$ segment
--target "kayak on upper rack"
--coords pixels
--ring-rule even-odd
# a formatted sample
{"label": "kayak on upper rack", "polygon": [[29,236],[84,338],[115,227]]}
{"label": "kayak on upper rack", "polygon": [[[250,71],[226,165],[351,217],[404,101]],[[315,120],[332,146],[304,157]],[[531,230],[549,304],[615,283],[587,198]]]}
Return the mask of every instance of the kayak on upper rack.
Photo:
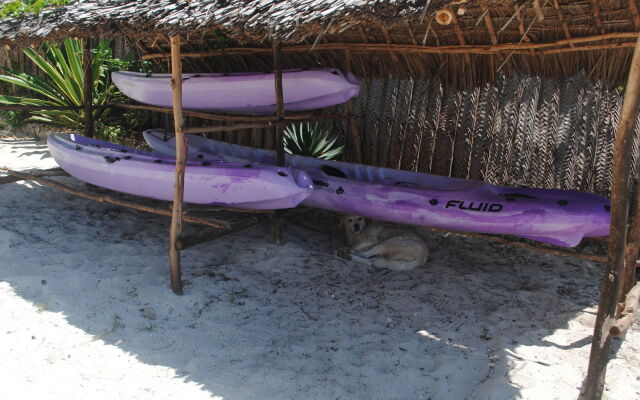
{"label": "kayak on upper rack", "polygon": [[[498,234],[511,234],[560,246],[570,247],[579,244],[583,237],[605,236],[609,234],[610,202],[607,198],[594,194],[568,190],[535,189],[498,186],[483,182],[342,162],[286,154],[285,161],[287,166],[305,171],[312,177],[314,185],[313,193],[302,201],[304,205],[393,222],[436,227],[454,230]],[[189,157],[199,159],[242,160],[274,165],[276,160],[275,152],[216,141],[195,135],[186,135]],[[172,134],[161,130],[149,130],[144,132],[145,141],[158,153],[175,154],[175,141]]]}
{"label": "kayak on upper rack", "polygon": [[[272,114],[276,111],[275,78],[274,73],[236,73],[228,74],[203,73],[199,74],[182,74],[183,108],[199,110],[214,110],[232,113],[261,114]],[[360,86],[356,77],[350,73],[345,74],[336,69],[283,70],[282,76],[284,111],[309,110],[341,104],[358,95],[360,90]],[[134,100],[147,104],[165,107],[172,107],[171,74],[149,74],[126,71],[112,72],[112,80],[121,92]]]}
{"label": "kayak on upper rack", "polygon": [[[54,133],[48,136],[48,147],[55,161],[66,171],[74,177],[97,186],[130,194],[162,200],[173,201],[176,168],[174,156],[145,152],[75,134]],[[185,170],[184,201],[188,203],[224,205],[243,209],[278,209],[295,207],[312,192],[313,185],[309,176],[303,171],[258,164],[245,161],[241,163],[215,160],[197,160],[187,161]]]}

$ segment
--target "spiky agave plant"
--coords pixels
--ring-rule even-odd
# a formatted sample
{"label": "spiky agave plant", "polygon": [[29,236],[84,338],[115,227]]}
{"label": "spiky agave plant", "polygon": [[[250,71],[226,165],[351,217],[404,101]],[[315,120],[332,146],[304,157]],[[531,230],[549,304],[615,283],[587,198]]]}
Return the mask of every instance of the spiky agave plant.
{"label": "spiky agave plant", "polygon": [[[77,39],[66,39],[60,47],[54,43],[44,43],[43,48],[43,55],[38,54],[35,50],[28,48],[24,50],[24,54],[44,73],[43,77],[20,72],[12,69],[4,69],[5,74],[0,76],[1,81],[28,89],[38,94],[38,97],[21,97],[0,95],[0,104],[47,106],[83,106],[84,92],[83,50],[82,41]],[[91,73],[94,105],[106,105],[117,91],[114,85],[108,82],[106,63],[110,58],[109,41],[101,40],[96,48],[92,58]],[[84,125],[84,110],[44,110],[31,113],[29,120],[42,122],[74,129],[81,129]],[[105,108],[94,110],[94,120],[99,121],[106,117],[109,110]]]}
{"label": "spiky agave plant", "polygon": [[343,152],[344,146],[337,144],[338,138],[331,136],[330,132],[319,123],[312,123],[307,122],[288,126],[285,130],[284,135],[284,144],[286,153],[313,157],[328,160],[337,159]]}

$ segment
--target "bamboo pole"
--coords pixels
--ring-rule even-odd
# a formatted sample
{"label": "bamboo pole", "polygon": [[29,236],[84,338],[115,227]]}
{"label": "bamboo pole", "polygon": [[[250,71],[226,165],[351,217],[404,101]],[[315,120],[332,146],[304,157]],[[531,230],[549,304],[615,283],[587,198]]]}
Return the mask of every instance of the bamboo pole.
{"label": "bamboo pole", "polygon": [[[354,158],[353,162],[362,163],[361,146],[360,137],[357,128],[356,122],[353,116],[353,102],[351,98],[346,102],[345,113],[348,117],[347,121],[348,127],[348,137],[350,138],[352,154]],[[344,70],[345,74],[349,74],[351,71],[351,53],[349,49],[344,50]]]}
{"label": "bamboo pole", "polygon": [[625,92],[620,120],[616,134],[613,169],[611,222],[608,251],[608,261],[604,276],[592,342],[589,364],[584,390],[579,399],[586,400],[601,399],[603,391],[611,341],[609,333],[609,328],[615,319],[623,272],[625,265],[626,228],[629,206],[629,197],[628,193],[632,152],[633,130],[640,105],[640,37],[636,44]]}
{"label": "bamboo pole", "polygon": [[[611,33],[580,37],[574,37],[553,42],[533,43],[506,43],[486,45],[468,45],[428,46],[409,44],[383,43],[321,43],[314,45],[305,45],[285,46],[280,49],[284,53],[343,50],[348,49],[354,52],[385,52],[426,53],[444,54],[448,53],[477,54],[494,54],[502,52],[512,52],[528,54],[530,50],[540,50],[537,54],[547,54],[545,50],[560,50],[554,48],[592,42],[620,39],[637,39],[640,32],[616,32]],[[197,58],[219,56],[268,54],[273,50],[269,48],[261,48],[237,47],[200,52],[185,52],[181,56],[185,58]],[[571,47],[561,50],[566,51],[580,51],[584,49],[604,49],[634,46],[634,42],[615,42],[600,45]],[[152,53],[141,56],[145,60],[163,58],[168,58],[170,54],[162,53]]]}
{"label": "bamboo pole", "polygon": [[[235,122],[277,122],[277,116],[258,116],[242,115],[244,116],[233,115],[217,114],[199,111],[183,110],[183,115],[208,120]],[[281,118],[285,121],[309,121],[332,120],[346,119],[348,116],[341,114],[332,114],[316,115],[308,113],[302,114],[293,114],[285,115]],[[174,109],[166,107],[162,107],[139,104],[112,103],[108,106],[130,109],[137,109],[160,112],[167,113],[172,113]]]}
{"label": "bamboo pole", "polygon": [[[107,195],[99,195],[80,190],[42,177],[45,176],[53,176],[45,174],[47,171],[41,171],[42,174],[38,173],[26,173],[10,170],[4,170],[17,180],[29,180],[76,196],[103,203],[108,203],[140,211],[166,216],[171,216],[172,212],[166,209],[153,207],[115,198]],[[194,217],[183,214],[183,220],[190,222],[222,229],[227,229],[231,228],[231,224],[226,221],[217,220]]]}
{"label": "bamboo pole", "polygon": [[186,158],[186,148],[184,140],[184,122],[182,108],[182,68],[180,54],[180,35],[175,35],[170,37],[171,47],[171,70],[172,76],[171,83],[173,94],[173,109],[176,149],[176,168],[174,194],[172,209],[172,219],[170,229],[169,257],[171,284],[173,292],[179,295],[182,295],[182,288],[180,262],[180,251],[177,244],[179,242],[182,229],[182,212],[184,192],[184,181]]}

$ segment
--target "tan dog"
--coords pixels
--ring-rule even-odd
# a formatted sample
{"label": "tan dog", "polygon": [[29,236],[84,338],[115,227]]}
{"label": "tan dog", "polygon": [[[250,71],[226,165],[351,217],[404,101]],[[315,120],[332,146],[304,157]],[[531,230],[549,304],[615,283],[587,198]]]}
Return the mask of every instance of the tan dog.
{"label": "tan dog", "polygon": [[384,224],[370,221],[361,216],[351,215],[345,215],[340,220],[340,228],[344,231],[352,260],[372,265],[378,268],[386,268],[401,271],[412,270],[425,264],[428,256],[428,249],[425,241],[415,234],[402,229],[390,227]]}

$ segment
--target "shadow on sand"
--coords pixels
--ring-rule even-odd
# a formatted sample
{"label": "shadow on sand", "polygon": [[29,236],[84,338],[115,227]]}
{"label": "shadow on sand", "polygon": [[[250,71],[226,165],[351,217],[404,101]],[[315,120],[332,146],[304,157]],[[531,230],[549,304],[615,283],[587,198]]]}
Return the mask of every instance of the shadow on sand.
{"label": "shadow on sand", "polygon": [[[17,265],[0,267],[0,279],[8,282],[18,295],[36,304],[46,302],[50,311],[63,312],[69,323],[124,350],[145,363],[170,367],[184,378],[201,384],[203,389],[226,399],[310,398],[315,399],[521,399],[522,383],[512,382],[508,373],[526,361],[554,374],[551,363],[521,350],[532,347],[557,351],[578,348],[588,351],[590,336],[564,342],[551,333],[568,331],[568,322],[595,304],[600,278],[600,266],[586,262],[566,261],[547,255],[501,247],[470,239],[427,232],[431,253],[427,268],[409,272],[382,271],[331,256],[328,236],[289,222],[285,228],[285,245],[273,245],[268,225],[260,226],[186,250],[182,256],[185,296],[174,296],[169,289],[166,251],[169,221],[165,218],[87,201],[39,186],[10,184],[2,188],[4,201],[0,202],[0,225],[11,234],[13,251],[26,254]],[[331,218],[325,212],[309,210],[297,217],[314,226],[329,227]],[[82,185],[71,178],[54,178],[61,181]],[[115,317],[122,323],[114,330]],[[189,232],[198,230],[186,225]]]}

